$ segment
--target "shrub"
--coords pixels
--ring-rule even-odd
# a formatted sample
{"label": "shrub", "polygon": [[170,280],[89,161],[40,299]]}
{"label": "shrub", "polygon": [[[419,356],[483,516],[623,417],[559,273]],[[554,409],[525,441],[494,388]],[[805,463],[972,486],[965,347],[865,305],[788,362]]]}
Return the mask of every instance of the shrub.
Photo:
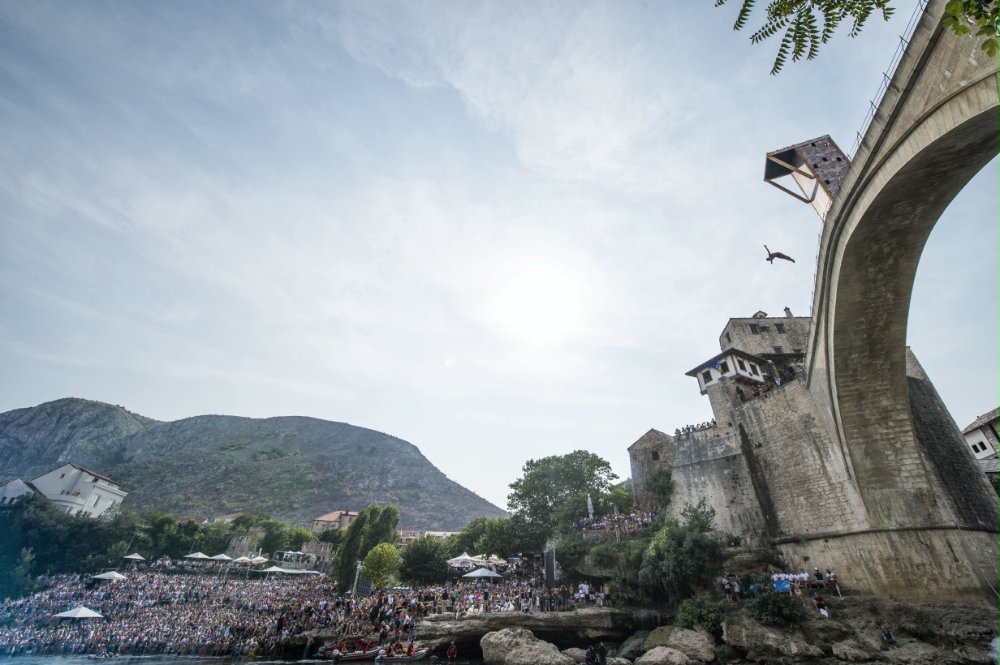
{"label": "shrub", "polygon": [[722,634],[722,623],[726,616],[733,611],[733,606],[730,602],[723,600],[717,600],[705,595],[698,595],[682,601],[678,607],[674,622],[676,626],[683,628],[693,628],[700,626],[719,639]]}
{"label": "shrub", "polygon": [[743,605],[752,618],[764,624],[779,626],[794,626],[800,624],[805,618],[805,613],[801,600],[789,593],[776,593],[772,591],[761,591],[747,600]]}
{"label": "shrub", "polygon": [[618,546],[611,540],[599,543],[591,549],[590,554],[591,559],[596,566],[603,568],[610,568],[619,562],[619,557]]}

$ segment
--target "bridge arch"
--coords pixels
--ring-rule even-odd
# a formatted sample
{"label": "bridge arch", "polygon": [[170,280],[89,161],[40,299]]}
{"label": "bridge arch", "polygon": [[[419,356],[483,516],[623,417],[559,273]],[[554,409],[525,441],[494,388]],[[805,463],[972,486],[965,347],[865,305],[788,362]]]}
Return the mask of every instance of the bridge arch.
{"label": "bridge arch", "polygon": [[920,567],[942,577],[942,587],[959,579],[996,597],[998,502],[995,494],[962,445],[960,434],[941,403],[934,433],[915,407],[914,393],[935,408],[941,401],[906,346],[910,300],[919,259],[933,227],[956,195],[1000,150],[1000,102],[997,60],[982,53],[976,39],[955,36],[943,23],[945,0],[930,0],[825,219],[813,305],[813,319],[807,356],[809,391],[841,457],[844,471],[861,502],[865,527],[843,534],[845,555],[861,563],[873,551],[881,562],[868,572],[872,588],[893,588],[892,575]]}

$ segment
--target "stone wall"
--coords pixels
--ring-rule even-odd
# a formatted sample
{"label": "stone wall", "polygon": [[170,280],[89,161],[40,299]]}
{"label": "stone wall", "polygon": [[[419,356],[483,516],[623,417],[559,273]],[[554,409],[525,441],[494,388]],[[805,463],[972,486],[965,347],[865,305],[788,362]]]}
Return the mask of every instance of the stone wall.
{"label": "stone wall", "polygon": [[686,504],[695,504],[704,498],[708,506],[716,511],[716,526],[719,531],[740,535],[750,547],[768,547],[764,521],[749,469],[738,442],[732,435],[723,435],[717,427],[707,430],[686,434],[675,438],[676,448],[673,467],[674,490],[668,514],[677,519]]}
{"label": "stone wall", "polygon": [[669,469],[672,464],[674,453],[674,444],[673,437],[654,429],[650,430],[628,448],[633,489],[637,505],[644,510],[652,509],[650,498],[645,490],[646,480],[652,472],[658,469]]}
{"label": "stone wall", "polygon": [[794,380],[773,389],[766,396],[753,399],[734,408],[732,416],[737,428],[742,427],[747,439],[745,444],[756,481],[770,500],[776,523],[771,534],[776,537],[782,537],[866,528],[865,509],[845,465],[845,460],[815,416],[812,397],[803,381]]}
{"label": "stone wall", "polygon": [[997,528],[998,501],[996,495],[939,395],[911,350],[907,347],[907,375],[911,412],[916,436],[928,465],[928,470],[936,489],[935,493],[951,512],[950,517],[960,525],[967,528]]}
{"label": "stone wall", "polygon": [[[720,336],[720,350],[735,348],[754,355],[774,355],[776,346],[783,348],[782,353],[788,354],[797,353],[804,354],[807,347],[811,319],[807,317],[769,317],[765,318],[731,318]],[[758,334],[751,333],[751,325],[756,326]],[[784,329],[784,333],[779,332],[779,325]]]}

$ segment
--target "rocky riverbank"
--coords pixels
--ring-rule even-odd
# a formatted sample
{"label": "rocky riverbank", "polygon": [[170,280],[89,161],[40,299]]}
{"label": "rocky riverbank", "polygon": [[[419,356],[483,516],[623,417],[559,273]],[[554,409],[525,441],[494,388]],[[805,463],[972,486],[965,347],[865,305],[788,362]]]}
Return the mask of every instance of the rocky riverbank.
{"label": "rocky riverbank", "polygon": [[[568,612],[538,613],[503,613],[469,616],[455,621],[453,615],[435,615],[419,622],[417,639],[442,657],[447,644],[454,639],[463,655],[482,654],[487,665],[569,665],[583,660],[585,646],[602,641],[609,649],[610,665],[695,665],[705,663],[744,665],[763,663],[833,665],[847,663],[882,663],[916,665],[996,665],[995,639],[998,625],[998,608],[986,603],[919,604],[895,602],[864,595],[829,599],[830,619],[811,611],[805,623],[792,629],[761,625],[740,610],[733,613],[723,622],[721,635],[712,635],[703,630],[687,630],[668,625],[644,628],[638,624],[652,615],[608,608],[591,608]],[[899,648],[888,651],[879,634],[881,625],[892,626]],[[321,642],[335,639],[319,631],[313,637]]]}

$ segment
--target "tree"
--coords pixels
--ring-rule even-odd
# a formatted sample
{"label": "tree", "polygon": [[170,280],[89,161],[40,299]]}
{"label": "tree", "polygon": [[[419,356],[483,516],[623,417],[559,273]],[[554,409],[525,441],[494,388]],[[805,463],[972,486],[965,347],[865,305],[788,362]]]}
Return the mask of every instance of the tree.
{"label": "tree", "polygon": [[552,532],[561,526],[566,526],[587,514],[586,501],[588,494],[597,499],[609,492],[611,482],[617,478],[607,461],[590,452],[578,450],[566,455],[554,456],[526,462],[522,468],[523,476],[510,485],[512,491],[508,496],[508,507],[525,518],[529,522],[539,523]]}
{"label": "tree", "polygon": [[658,469],[650,473],[645,483],[645,490],[650,495],[655,506],[659,510],[665,510],[669,504],[673,491],[674,486],[670,469]]}
{"label": "tree", "polygon": [[[811,60],[817,56],[821,45],[828,42],[842,23],[850,22],[850,37],[858,36],[872,14],[879,14],[886,21],[895,13],[890,0],[769,0],[766,11],[766,22],[750,35],[752,43],[758,43],[783,32],[771,71],[772,76],[782,69],[790,54],[793,62],[804,58]],[[957,35],[971,32],[970,25],[976,28],[976,36],[988,36],[980,46],[992,58],[997,52],[998,17],[997,0],[953,0],[947,4],[945,22]],[[741,30],[745,27],[756,4],[756,0],[742,0],[733,30]],[[715,0],[716,7],[725,4],[728,0]]]}
{"label": "tree", "polygon": [[335,576],[338,582],[338,588],[342,590],[350,588],[353,582],[357,561],[364,559],[371,550],[381,543],[395,544],[399,538],[397,528],[400,511],[394,506],[373,504],[360,511],[349,526],[338,551],[334,565]]}
{"label": "tree", "polygon": [[362,574],[377,587],[383,588],[387,586],[395,579],[400,567],[401,558],[398,549],[390,543],[379,543],[365,557],[362,564]]}
{"label": "tree", "polygon": [[686,520],[683,525],[671,520],[654,535],[643,557],[642,577],[656,587],[672,604],[691,596],[697,586],[709,584],[715,576],[723,560],[723,553],[713,526],[715,510],[706,508],[703,501],[694,506],[687,505],[682,513]]}
{"label": "tree", "polygon": [[338,528],[328,529],[322,532],[318,537],[318,541],[329,543],[333,546],[333,550],[336,551],[343,539],[344,531]]}
{"label": "tree", "polygon": [[449,558],[446,540],[429,536],[425,536],[414,540],[402,550],[399,577],[404,581],[419,585],[424,584],[433,584],[446,580],[448,573],[447,559]]}

